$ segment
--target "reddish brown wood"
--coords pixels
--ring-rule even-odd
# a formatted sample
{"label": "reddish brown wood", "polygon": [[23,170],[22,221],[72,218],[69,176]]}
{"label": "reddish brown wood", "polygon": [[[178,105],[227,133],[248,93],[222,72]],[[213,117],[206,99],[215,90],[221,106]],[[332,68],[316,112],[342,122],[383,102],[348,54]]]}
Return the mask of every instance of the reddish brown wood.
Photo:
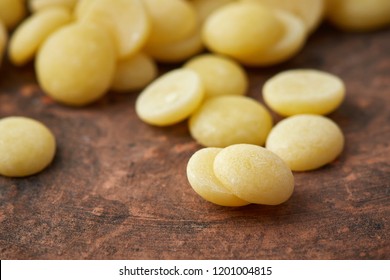
{"label": "reddish brown wood", "polygon": [[[185,170],[188,159],[200,147],[191,139],[185,122],[168,128],[151,127],[141,122],[135,115],[134,104],[137,93],[123,95],[111,93],[95,104],[81,109],[70,108],[54,103],[43,94],[36,82],[32,64],[18,69],[5,61],[0,73],[0,117],[11,115],[23,115],[41,120],[52,129],[58,139],[58,151],[53,164],[43,173],[24,179],[0,178],[0,259],[390,259],[389,217],[390,213],[390,145],[390,29],[364,34],[346,34],[328,27],[323,27],[309,39],[303,51],[288,63],[265,69],[248,69],[251,85],[249,95],[261,101],[261,87],[266,79],[280,71],[293,68],[313,68],[325,70],[340,76],[346,83],[348,90],[347,97],[341,108],[329,116],[340,125],[346,135],[346,149],[337,161],[317,171],[296,173],[296,191],[288,202],[277,207],[254,205],[238,208],[219,207],[204,201],[192,191],[186,179]],[[171,67],[162,67],[163,72]]]}

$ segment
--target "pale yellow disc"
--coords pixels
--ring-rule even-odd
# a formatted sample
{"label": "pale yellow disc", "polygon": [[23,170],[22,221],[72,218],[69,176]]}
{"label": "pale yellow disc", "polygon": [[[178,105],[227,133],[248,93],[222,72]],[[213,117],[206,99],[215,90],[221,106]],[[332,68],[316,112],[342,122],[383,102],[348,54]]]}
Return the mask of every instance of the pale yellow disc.
{"label": "pale yellow disc", "polygon": [[144,88],[146,86],[153,80],[157,77],[158,71],[157,66],[153,59],[147,55],[143,53],[138,53],[130,58],[123,60],[117,62],[116,70],[113,79],[111,86],[111,89],[121,92],[132,91]]}
{"label": "pale yellow disc", "polygon": [[118,56],[121,60],[132,56],[142,49],[146,42],[150,33],[151,23],[144,4],[141,0],[83,0],[78,4],[82,8],[76,7],[76,14],[79,20],[90,22],[107,29],[112,35],[118,52]]}
{"label": "pale yellow disc", "polygon": [[157,0],[143,0],[151,18],[152,28],[147,44],[152,46],[156,44],[158,45],[171,43],[183,40],[195,32],[198,25],[198,18],[194,7],[188,2],[184,0],[171,0],[167,1]]}
{"label": "pale yellow disc", "polygon": [[245,143],[263,145],[269,132],[272,127],[272,117],[265,107],[260,103],[253,99],[243,96],[228,95],[205,99],[207,100],[194,112],[189,121],[189,127],[192,137],[198,142],[204,146],[209,147],[225,147],[234,144]]}
{"label": "pale yellow disc", "polygon": [[273,153],[266,149],[259,146],[247,144],[237,144],[225,148],[216,155],[213,166],[215,175],[224,186],[236,196],[246,201],[258,204],[275,205],[280,204],[288,200],[292,194],[294,189],[294,178],[292,172],[283,160]]}
{"label": "pale yellow disc", "polygon": [[56,143],[55,138],[49,129],[41,123],[32,119],[24,117],[7,117],[0,120],[0,175],[11,177],[22,177],[35,174],[46,168],[52,161],[54,157],[56,148]]}
{"label": "pale yellow disc", "polygon": [[226,189],[219,180],[215,177],[213,165],[215,157],[222,149],[218,148],[205,148],[198,151],[194,154],[192,156],[188,162],[187,167],[187,177],[191,186],[196,193],[206,200],[215,204],[223,206],[241,206],[249,204],[249,203],[239,198]]}
{"label": "pale yellow disc", "polygon": [[13,64],[18,65],[22,65],[33,59],[40,45],[45,41],[48,36],[61,27],[70,22],[72,18],[69,10],[61,7],[49,7],[39,12],[33,14],[22,22],[16,29],[10,38],[9,53],[10,58]]}
{"label": "pale yellow disc", "polygon": [[330,113],[338,108],[344,99],[345,95],[345,86],[342,80],[336,76],[326,72],[312,69],[297,69],[282,72],[269,79],[264,85],[263,90],[263,95],[265,103],[273,110],[283,116],[289,116],[297,114],[318,114],[325,115]]}
{"label": "pale yellow disc", "polygon": [[111,85],[116,63],[116,53],[110,35],[102,30],[96,25],[84,22],[69,25],[62,28],[51,35],[44,43],[41,47],[37,55],[35,63],[35,67],[39,83],[45,92],[54,99],[58,101],[69,105],[80,106],[93,102],[103,96]]}
{"label": "pale yellow disc", "polygon": [[[246,2],[256,2],[260,4],[265,5],[272,8],[281,9],[285,10],[294,14],[302,19],[306,26],[306,30],[310,33],[314,31],[322,21],[325,11],[325,2],[329,0],[240,0]],[[353,0],[351,1],[357,1]]]}
{"label": "pale yellow disc", "polygon": [[26,15],[27,13],[25,5],[24,0],[0,0],[0,20],[4,23],[5,27],[9,30],[13,28],[20,22],[21,22]]}
{"label": "pale yellow disc", "polygon": [[275,45],[271,48],[267,49],[266,51],[257,53],[246,57],[237,57],[237,60],[241,62],[242,64],[250,66],[268,66],[283,62],[289,59],[299,52],[303,47],[306,41],[307,35],[306,28],[302,20],[296,16],[289,12],[281,10],[275,10],[275,15],[280,21],[283,25],[285,30],[283,35]]}
{"label": "pale yellow disc", "polygon": [[79,19],[80,18],[85,15],[90,8],[92,6],[90,5],[94,3],[94,0],[78,0],[74,8],[74,14],[75,18]]}
{"label": "pale yellow disc", "polygon": [[390,0],[327,0],[327,13],[326,15],[328,20],[341,29],[349,31],[369,31],[374,30],[388,26],[390,26]]}
{"label": "pale yellow disc", "polygon": [[342,152],[344,144],[344,137],[340,128],[331,119],[318,115],[303,114],[290,117],[281,121],[271,130],[266,143],[266,148],[278,155],[288,164],[293,171],[304,171],[316,169],[333,161]]}
{"label": "pale yellow disc", "polygon": [[236,0],[194,0],[190,2],[194,5],[196,11],[197,11],[200,23],[202,23],[215,11],[221,7],[227,4],[238,1]]}
{"label": "pale yellow disc", "polygon": [[233,3],[225,5],[211,14],[203,25],[202,37],[205,44],[211,51],[222,54],[228,55],[234,57],[247,56],[264,51],[272,47],[283,35],[283,26],[276,17],[273,10],[264,6],[255,3],[233,2]]}
{"label": "pale yellow disc", "polygon": [[176,69],[165,74],[154,81],[147,87],[143,90],[137,99],[136,104],[136,114],[145,122],[153,125],[162,126],[171,125],[179,122],[190,116],[198,107],[202,101],[204,96],[203,85],[197,73],[189,69]]}
{"label": "pale yellow disc", "polygon": [[242,66],[230,58],[214,54],[205,54],[194,57],[185,64],[184,67],[196,71],[202,80],[205,92],[205,97],[212,97],[224,95],[243,95],[246,93],[248,86],[248,78],[246,73]]}

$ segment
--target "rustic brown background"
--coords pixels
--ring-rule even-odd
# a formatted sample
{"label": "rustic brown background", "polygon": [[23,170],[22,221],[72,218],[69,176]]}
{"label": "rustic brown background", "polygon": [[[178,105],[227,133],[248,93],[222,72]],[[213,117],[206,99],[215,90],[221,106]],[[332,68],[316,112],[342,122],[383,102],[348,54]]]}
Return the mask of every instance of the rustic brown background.
{"label": "rustic brown background", "polygon": [[[0,259],[390,259],[389,217],[390,213],[390,145],[390,29],[364,34],[347,34],[323,25],[309,40],[302,52],[288,63],[265,69],[247,69],[250,76],[250,96],[261,100],[261,87],[266,79],[282,70],[294,68],[317,68],[339,75],[346,83],[348,90],[347,97],[341,108],[329,116],[340,125],[346,136],[346,149],[337,161],[317,171],[296,173],[296,191],[287,203],[275,207],[255,205],[238,208],[219,207],[203,200],[192,191],[186,179],[185,170],[188,159],[200,147],[191,139],[185,122],[168,128],[154,128],[143,123],[135,116],[134,105],[137,93],[125,95],[110,93],[96,104],[80,109],[71,108],[56,104],[43,95],[36,82],[32,64],[18,69],[5,61],[0,73],[0,116],[21,115],[32,117],[42,121],[52,129],[58,139],[58,151],[53,164],[43,173],[24,179],[0,178]],[[171,69],[165,65],[161,71]]]}

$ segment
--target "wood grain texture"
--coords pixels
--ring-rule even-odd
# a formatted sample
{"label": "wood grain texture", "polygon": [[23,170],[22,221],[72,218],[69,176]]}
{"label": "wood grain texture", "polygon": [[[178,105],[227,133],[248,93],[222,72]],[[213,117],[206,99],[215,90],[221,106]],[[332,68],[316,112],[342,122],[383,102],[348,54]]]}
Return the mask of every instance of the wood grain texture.
{"label": "wood grain texture", "polygon": [[[292,60],[279,66],[263,69],[249,68],[250,82],[249,96],[261,100],[261,88],[265,80],[282,70],[297,68],[314,68],[331,72],[341,77],[347,85],[347,98],[340,108],[329,116],[341,126],[346,136],[346,148],[338,160],[316,171],[295,173],[296,189],[291,199],[281,206],[267,206],[253,205],[237,208],[220,207],[204,201],[192,191],[186,179],[185,170],[188,159],[200,146],[191,139],[185,122],[168,128],[151,127],[141,122],[135,114],[134,105],[137,93],[125,95],[110,93],[100,101],[86,108],[76,109],[54,103],[43,94],[36,82],[32,64],[18,69],[5,60],[0,72],[0,116],[21,115],[36,118],[52,129],[58,140],[57,155],[52,165],[46,171],[24,179],[0,178],[0,259],[390,259],[390,163],[390,30],[361,34],[346,34],[323,25],[309,40],[302,52]],[[174,68],[165,66],[162,71]]]}

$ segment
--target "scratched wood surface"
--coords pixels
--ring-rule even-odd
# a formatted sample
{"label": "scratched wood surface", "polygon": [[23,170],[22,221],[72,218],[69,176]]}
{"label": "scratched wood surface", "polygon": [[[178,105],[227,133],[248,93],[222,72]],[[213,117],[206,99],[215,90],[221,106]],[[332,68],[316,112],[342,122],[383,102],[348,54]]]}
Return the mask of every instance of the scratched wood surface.
{"label": "scratched wood surface", "polygon": [[[346,138],[346,147],[339,159],[326,167],[310,172],[295,173],[296,189],[291,199],[281,206],[251,205],[239,208],[220,207],[206,202],[194,193],[187,182],[185,171],[187,160],[200,147],[191,139],[185,122],[168,128],[151,127],[141,122],[135,115],[134,106],[137,93],[123,95],[111,93],[97,103],[82,109],[70,108],[56,104],[44,96],[36,82],[32,64],[16,69],[6,59],[0,73],[0,116],[21,115],[36,118],[49,126],[57,137],[58,149],[55,159],[51,166],[41,174],[21,179],[0,178],[0,259],[390,259],[390,232],[389,227],[390,205],[390,29],[364,34],[346,34],[323,25],[309,40],[302,52],[288,63],[265,69],[247,69],[250,76],[250,96],[261,101],[261,87],[266,79],[282,70],[294,68],[313,68],[325,70],[340,76],[346,83],[348,91],[346,100],[338,110],[329,116],[341,126]],[[177,66],[161,66],[161,72]]]}

